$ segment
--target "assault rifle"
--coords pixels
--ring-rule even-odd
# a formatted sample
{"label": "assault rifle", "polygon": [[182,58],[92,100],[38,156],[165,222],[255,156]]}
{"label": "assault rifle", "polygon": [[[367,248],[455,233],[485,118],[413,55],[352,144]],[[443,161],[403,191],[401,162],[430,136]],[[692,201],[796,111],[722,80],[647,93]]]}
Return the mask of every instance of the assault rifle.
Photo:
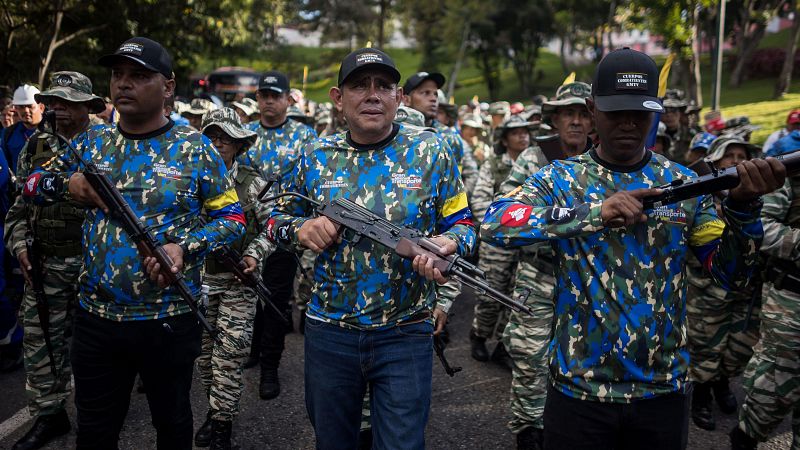
{"label": "assault rifle", "polygon": [[438,357],[445,371],[450,377],[454,377],[456,373],[462,371],[462,367],[452,367],[449,363],[444,354],[445,344],[442,339],[440,335],[433,335],[433,344],[434,350]]}
{"label": "assault rifle", "polygon": [[30,226],[30,230],[26,234],[25,241],[27,253],[27,257],[31,268],[30,272],[31,286],[34,295],[37,313],[40,326],[50,362],[50,369],[55,381],[59,380],[58,371],[54,355],[54,351],[51,340],[49,314],[49,309],[43,285],[43,272],[41,256],[38,251],[33,232],[33,226]]}
{"label": "assault rifle", "polygon": [[[643,198],[643,209],[646,210],[676,203],[692,198],[734,188],[739,185],[740,181],[736,167],[719,170],[711,166],[711,173],[687,180],[676,179],[671,183],[656,188],[663,190],[661,194]],[[786,167],[787,176],[792,176],[800,173],[800,150],[775,157]]]}
{"label": "assault rifle", "polygon": [[106,176],[90,161],[85,161],[67,139],[57,133],[54,112],[49,111],[44,114],[42,122],[50,125],[52,134],[58,139],[59,145],[66,147],[84,168],[83,175],[109,209],[109,217],[120,222],[123,228],[135,243],[139,252],[142,257],[154,257],[161,268],[161,273],[165,278],[170,286],[174,287],[208,333],[212,338],[217,339],[218,332],[208,322],[198,308],[196,300],[186,282],[182,273],[172,273],[171,269],[173,262],[166,252],[153,235],[140,221],[121,194]]}
{"label": "assault rifle", "polygon": [[276,200],[283,197],[294,197],[302,199],[314,206],[316,214],[327,217],[344,228],[344,235],[350,244],[356,245],[362,237],[366,237],[383,246],[388,248],[404,258],[411,259],[418,255],[424,255],[433,260],[433,264],[445,277],[451,277],[472,288],[479,295],[485,295],[517,312],[533,315],[533,311],[524,304],[527,298],[517,301],[490,286],[483,271],[456,254],[443,256],[442,249],[420,231],[409,227],[400,227],[369,210],[345,198],[339,198],[329,202],[319,202],[296,192],[287,192],[261,200],[265,202]]}
{"label": "assault rifle", "polygon": [[[272,300],[272,293],[265,284],[259,274],[253,272],[249,273],[244,272],[246,266],[240,253],[235,249],[227,245],[222,245],[213,252],[213,255],[220,264],[227,269],[245,286],[253,289],[261,302],[270,307],[282,323],[288,324],[288,320]],[[206,225],[206,220],[201,216],[198,220],[202,227]]]}

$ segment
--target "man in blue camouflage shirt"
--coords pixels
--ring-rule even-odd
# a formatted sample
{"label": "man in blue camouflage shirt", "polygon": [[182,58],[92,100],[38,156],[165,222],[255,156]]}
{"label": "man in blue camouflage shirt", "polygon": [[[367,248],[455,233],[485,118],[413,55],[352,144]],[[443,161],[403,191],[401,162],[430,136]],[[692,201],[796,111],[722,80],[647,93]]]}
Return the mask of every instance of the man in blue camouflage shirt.
{"label": "man in blue camouflage shirt", "polygon": [[[354,245],[340,239],[338,225],[324,217],[310,218],[310,206],[299,199],[280,201],[267,225],[268,235],[282,245],[317,253],[312,273],[313,287],[305,327],[305,400],[319,449],[352,449],[357,447],[363,395],[369,388],[374,442],[375,448],[422,449],[431,398],[432,354],[432,334],[445,326],[447,312],[435,305],[434,285],[428,280],[447,281],[424,255],[409,261],[366,238]],[[365,48],[351,53],[342,61],[337,87],[331,88],[330,96],[347,120],[349,131],[320,139],[305,148],[290,179],[289,189],[323,202],[345,197],[401,226],[409,226],[430,234],[446,253],[470,254],[475,243],[475,231],[455,160],[433,132],[393,123],[403,90],[396,85],[401,77],[390,57],[377,49]]]}
{"label": "man in blue camouflage shirt", "polygon": [[[256,97],[260,112],[260,121],[249,123],[248,128],[257,134],[256,144],[239,158],[239,163],[255,168],[265,180],[274,175],[279,175],[281,186],[286,184],[303,147],[317,137],[314,129],[287,117],[290,86],[288,77],[283,72],[269,71],[260,76]],[[256,309],[250,358],[244,367],[250,367],[260,362],[260,374],[259,397],[266,400],[276,398],[280,392],[278,369],[284,346],[285,333],[290,330],[268,309],[264,309],[259,301]],[[264,262],[264,282],[273,295],[271,300],[281,308],[291,324],[291,303],[295,273],[297,269],[297,258],[289,252],[278,248]]]}
{"label": "man in blue camouflage shirt", "polygon": [[737,166],[741,181],[722,205],[727,224],[718,218],[710,195],[644,211],[642,199],[660,192],[656,187],[695,176],[690,170],[644,148],[655,112],[664,110],[657,96],[658,71],[651,57],[627,48],[609,53],[596,68],[591,99],[586,104],[594,116],[600,145],[577,157],[551,163],[519,187],[491,205],[481,228],[481,238],[493,245],[518,247],[548,240],[555,252],[555,322],[549,350],[550,382],[544,413],[545,449],[680,449],[686,446],[688,426],[686,323],[686,262],[690,249],[714,279],[726,289],[745,283],[753,269],[763,232],[759,218],[759,196],[782,186],[786,171],[776,159],[749,161]]}
{"label": "man in blue camouflage shirt", "polygon": [[[22,194],[32,202],[72,199],[89,207],[83,227],[83,271],[79,280],[79,304],[75,314],[71,359],[75,383],[75,402],[78,412],[77,449],[116,449],[130,400],[130,395],[137,373],[145,385],[159,449],[192,449],[193,423],[189,396],[195,359],[200,353],[201,327],[176,289],[167,286],[158,263],[151,257],[142,259],[134,241],[90,185],[69,154],[29,176]],[[121,117],[116,128],[99,125],[90,129],[76,145],[84,160],[92,162],[114,184],[140,221],[161,244],[175,265],[162,269],[181,273],[196,299],[200,296],[201,270],[206,253],[234,241],[244,232],[244,216],[222,158],[206,137],[188,127],[176,126],[163,115],[165,99],[174,95],[175,82],[169,53],[157,42],[137,36],[123,43],[114,54],[103,56],[98,63],[111,69],[110,96]],[[208,224],[201,228],[191,228],[203,209],[208,217]]]}

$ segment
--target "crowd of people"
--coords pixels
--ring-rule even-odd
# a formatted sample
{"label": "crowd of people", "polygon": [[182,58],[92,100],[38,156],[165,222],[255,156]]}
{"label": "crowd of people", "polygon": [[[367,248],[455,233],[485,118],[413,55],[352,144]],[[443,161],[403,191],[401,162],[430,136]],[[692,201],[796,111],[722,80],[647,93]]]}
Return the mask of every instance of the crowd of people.
{"label": "crowd of people", "polygon": [[[65,407],[74,385],[78,449],[116,449],[136,378],[147,397],[160,449],[229,448],[243,390],[242,370],[260,368],[259,397],[267,401],[280,395],[279,366],[295,305],[304,337],[305,406],[320,449],[422,449],[431,400],[434,335],[447,341],[447,314],[463,287],[436,261],[456,255],[475,261],[493,288],[525,302],[531,313],[513,311],[479,292],[469,338],[472,358],[511,370],[509,427],[519,449],[679,449],[687,446],[689,417],[700,429],[715,430],[714,400],[723,414],[739,413],[738,425],[730,431],[731,449],[755,449],[791,411],[795,448],[800,449],[800,241],[800,179],[775,158],[800,149],[800,109],[789,112],[785,129],[774,132],[762,148],[749,141],[755,127],[745,116],[725,120],[717,111],[705,114],[678,89],[659,95],[659,71],[650,56],[627,48],[611,52],[598,64],[591,84],[571,80],[527,104],[506,102],[454,104],[442,92],[446,77],[436,72],[400,73],[389,55],[372,47],[357,50],[344,57],[328,103],[310,102],[279,70],[261,74],[254,99],[241,95],[226,105],[210,95],[177,102],[170,53],[157,42],[136,36],[97,62],[110,70],[110,99],[95,95],[88,77],[68,70],[53,72],[47,91],[25,84],[1,104],[0,185],[5,252],[0,288],[0,371],[24,370],[33,425],[13,449],[37,449],[72,429]],[[408,259],[369,239],[350,240],[341,225],[315,210],[339,197],[349,199],[398,225],[419,230],[440,248]],[[112,182],[139,221],[156,238],[172,267],[140,253],[120,215],[95,189],[83,160]],[[677,203],[644,206],[665,187],[735,166],[740,183],[727,191],[701,193]],[[262,280],[269,297],[266,303],[218,256],[228,248],[242,256],[238,267]],[[204,424],[194,431],[189,395],[196,369],[209,404]],[[204,333],[185,298],[169,281],[180,272],[215,334]],[[730,390],[730,379],[743,375],[746,396],[741,406]]]}

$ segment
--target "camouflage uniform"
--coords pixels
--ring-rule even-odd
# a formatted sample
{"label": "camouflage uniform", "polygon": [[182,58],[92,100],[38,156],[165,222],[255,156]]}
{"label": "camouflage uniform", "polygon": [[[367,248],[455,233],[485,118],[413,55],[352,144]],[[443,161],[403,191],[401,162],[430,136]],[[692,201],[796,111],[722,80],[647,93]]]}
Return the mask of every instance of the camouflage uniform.
{"label": "camouflage uniform", "polygon": [[257,133],[257,140],[254,146],[237,158],[238,162],[256,169],[265,180],[272,175],[280,175],[282,185],[287,181],[287,177],[292,170],[296,161],[305,145],[317,138],[315,131],[311,128],[297,121],[288,119],[282,125],[272,128],[263,126],[260,122],[253,122],[246,125],[248,129]]}
{"label": "camouflage uniform", "polygon": [[[62,410],[71,391],[71,369],[66,332],[71,326],[71,316],[77,297],[77,282],[82,266],[81,230],[85,214],[83,206],[73,202],[58,202],[41,205],[29,205],[21,196],[17,196],[6,217],[5,234],[7,249],[16,256],[27,251],[26,237],[33,236],[43,272],[41,276],[49,315],[49,333],[57,375],[52,374],[50,358],[39,319],[34,291],[26,285],[20,312],[24,329],[23,343],[29,411],[33,417],[54,414]],[[76,72],[54,72],[51,78],[51,89],[39,94],[39,100],[47,103],[52,96],[75,102],[88,102],[89,112],[98,112],[106,107],[104,101],[93,94],[91,81],[85,76]],[[16,175],[20,190],[32,171],[39,169],[52,158],[64,153],[53,134],[39,132],[30,139],[19,155]]]}
{"label": "camouflage uniform", "polygon": [[[242,367],[252,336],[252,326],[257,298],[256,293],[241,284],[231,272],[227,272],[211,255],[206,260],[204,283],[209,286],[209,301],[206,317],[210,324],[219,330],[220,341],[215,343],[208,334],[203,334],[202,353],[197,359],[198,370],[202,384],[208,393],[211,418],[224,421],[232,421],[238,413],[240,399],[243,388]],[[269,216],[269,206],[258,201],[258,195],[267,183],[252,169],[235,163],[228,175],[233,179],[248,225],[245,236],[231,246],[245,256],[250,256],[261,263],[275,246],[267,240],[263,228]]]}
{"label": "camouflage uniform", "polygon": [[[203,334],[201,354],[196,361],[202,385],[208,394],[211,419],[230,422],[238,413],[240,397],[244,386],[242,379],[243,362],[248,353],[257,298],[255,292],[245,286],[230,272],[211,255],[205,260],[205,273],[203,281],[209,288],[206,318],[219,332],[218,341],[214,341],[209,335]],[[274,250],[274,245],[266,237],[264,230],[271,206],[259,201],[258,196],[267,184],[252,167],[239,165],[235,160],[228,174],[234,186],[247,222],[245,234],[230,246],[244,256],[250,256],[260,263]],[[253,144],[256,133],[243,129],[235,112],[228,107],[206,114],[203,120],[203,132],[212,127],[218,127],[226,134],[237,139],[249,140],[245,145]]]}
{"label": "camouflage uniform", "polygon": [[[40,263],[46,275],[40,273],[47,300],[47,307],[49,311],[49,332],[57,369],[58,379],[51,373],[50,361],[39,319],[34,292],[26,285],[21,311],[23,325],[25,330],[23,343],[27,381],[26,386],[29,399],[29,410],[32,416],[53,414],[63,409],[71,390],[71,370],[65,333],[71,326],[71,317],[77,294],[77,279],[81,270],[81,229],[85,212],[81,206],[70,202],[61,202],[40,206],[27,205],[19,195],[8,213],[5,226],[7,246],[14,256],[26,251],[26,237],[31,231],[31,225],[36,228],[34,236],[41,259]],[[26,180],[32,169],[39,167],[61,152],[55,139],[51,134],[39,133],[32,138],[20,154],[17,180]]]}
{"label": "camouflage uniform", "polygon": [[[499,190],[500,184],[508,177],[513,161],[506,152],[500,155],[492,154],[480,169],[477,183],[474,190],[471,204],[475,215],[480,220],[485,214],[495,195]],[[481,245],[478,250],[479,255],[478,266],[486,275],[487,281],[495,288],[507,294],[511,294],[512,280],[517,265],[519,250],[500,248],[487,245]],[[474,316],[472,326],[472,333],[479,338],[489,339],[504,329],[508,319],[508,308],[485,295],[480,295],[474,309]]]}
{"label": "camouflage uniform", "polygon": [[[200,269],[206,253],[215,249],[219,243],[230,243],[244,231],[244,220],[236,192],[226,174],[223,161],[208,139],[192,129],[169,124],[163,133],[148,139],[126,138],[119,129],[103,126],[91,127],[79,142],[78,148],[84,160],[91,161],[112,181],[146,228],[163,244],[176,239],[184,249],[184,278],[193,295],[200,296]],[[174,288],[158,288],[145,273],[142,260],[131,238],[118,221],[110,220],[102,210],[93,209],[86,212],[82,235],[84,269],[80,278],[79,305],[90,313],[111,321],[152,320],[191,313],[189,307]],[[68,179],[79,167],[64,154],[29,177],[22,194],[35,203],[47,199],[60,200],[68,195]],[[194,230],[190,220],[200,213],[202,207],[210,217],[208,225]],[[170,208],[176,201],[180,208]]]}
{"label": "camouflage uniform", "polygon": [[764,224],[764,239],[761,250],[770,256],[763,291],[763,302],[761,314],[761,339],[755,347],[753,356],[745,369],[743,386],[746,396],[739,413],[739,426],[747,435],[760,441],[766,440],[771,432],[780,424],[788,413],[792,412],[793,449],[800,449],[800,322],[797,315],[800,310],[800,291],[797,286],[779,285],[781,272],[793,277],[796,284],[799,280],[800,240],[800,177],[796,176],[787,179],[783,187],[765,196],[762,216]]}
{"label": "camouflage uniform", "polygon": [[[512,417],[508,424],[512,433],[517,434],[529,427],[543,429],[543,415],[546,396],[546,383],[548,378],[547,363],[547,346],[551,333],[553,314],[553,296],[555,285],[553,274],[553,253],[551,247],[544,245],[526,246],[519,250],[519,261],[514,280],[513,298],[528,295],[527,304],[534,312],[532,317],[512,311],[503,333],[503,341],[512,361],[512,378],[510,402]],[[523,151],[514,162],[508,177],[501,185],[499,192],[507,193],[524,184],[526,179],[550,163],[538,147],[534,146]]]}
{"label": "camouflage uniform", "polygon": [[718,217],[709,196],[651,210],[647,221],[628,228],[610,229],[604,227],[600,213],[603,199],[611,192],[665,184],[675,179],[689,180],[694,173],[658,155],[647,153],[638,167],[629,172],[616,172],[604,166],[593,149],[567,161],[555,161],[528,179],[524,185],[493,203],[481,228],[481,238],[494,245],[518,247],[547,241],[555,250],[555,324],[549,350],[551,383],[556,390],[574,398],[603,402],[624,403],[685,390],[688,356],[685,346],[685,260],[690,249],[710,268],[715,279],[725,288],[735,288],[751,275],[763,233],[757,215],[723,208],[728,227]]}
{"label": "camouflage uniform", "polygon": [[455,128],[446,126],[435,120],[431,121],[431,127],[434,128],[444,142],[448,145],[452,152],[458,167],[466,192],[471,194],[477,180],[478,170],[478,166],[474,156],[472,156],[468,144],[463,140],[458,132]]}
{"label": "camouflage uniform", "polygon": [[[388,220],[433,234],[437,232],[456,240],[459,254],[469,253],[475,242],[470,212],[453,156],[435,133],[412,126],[396,124],[391,140],[382,148],[358,149],[353,147],[344,133],[322,138],[307,147],[290,179],[290,189],[320,201],[346,197],[380,214],[385,214]],[[446,311],[448,306],[442,298],[434,298],[433,283],[426,282],[411,269],[411,262],[368,240],[363,240],[355,247],[345,242],[332,245],[314,259],[312,296],[306,314],[310,320],[322,321],[353,330],[379,330],[394,326],[433,309],[435,302]],[[269,237],[284,245],[302,249],[296,238],[297,231],[307,219],[307,204],[301,201],[285,199],[272,213],[268,226]],[[361,414],[361,429],[369,428],[369,414]],[[400,155],[415,155],[412,160]]]}
{"label": "camouflage uniform", "polygon": [[[687,295],[688,339],[690,356],[690,378],[697,383],[708,383],[717,382],[727,385],[727,379],[740,375],[752,355],[754,347],[759,338],[758,321],[761,299],[761,283],[758,276],[751,279],[749,285],[739,290],[728,292],[715,285],[702,266],[696,261],[692,260],[687,265],[687,279],[689,283]],[[735,136],[723,136],[714,140],[710,147],[708,156],[704,159],[707,164],[718,163],[724,156],[729,145],[739,145],[745,147],[750,160],[759,148]],[[751,304],[752,308],[750,321],[746,320]],[[694,391],[695,399],[700,394],[701,387]],[[715,196],[715,201],[719,207],[720,199]]]}

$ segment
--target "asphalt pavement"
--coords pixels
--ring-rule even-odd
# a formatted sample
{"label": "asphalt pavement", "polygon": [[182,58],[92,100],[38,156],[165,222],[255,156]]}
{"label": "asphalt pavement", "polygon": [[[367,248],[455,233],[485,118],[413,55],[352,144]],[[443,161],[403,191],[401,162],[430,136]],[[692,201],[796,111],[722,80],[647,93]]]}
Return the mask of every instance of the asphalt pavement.
{"label": "asphalt pavement", "polygon": [[[426,432],[427,447],[431,449],[514,449],[515,439],[506,427],[509,417],[508,407],[510,372],[493,363],[480,363],[470,358],[468,337],[474,300],[470,292],[459,296],[448,326],[452,341],[446,351],[450,364],[464,369],[451,378],[444,371],[438,360],[434,360],[432,404]],[[279,397],[270,401],[260,400],[257,394],[258,368],[245,370],[245,386],[240,415],[234,425],[234,442],[239,449],[314,449],[314,435],[305,411],[303,388],[303,336],[297,332],[286,336],[286,348],[279,372],[282,390]],[[32,422],[27,415],[23,371],[19,370],[10,374],[0,374],[0,449],[10,449],[14,442],[26,432]],[[130,407],[120,441],[120,449],[155,449],[155,432],[149,421],[149,412],[145,396],[134,391]],[[691,425],[688,448],[694,450],[720,450],[729,448],[728,432],[734,425],[736,416],[725,416],[716,408],[717,430],[713,432],[701,430]],[[760,445],[760,449],[789,449],[791,441],[790,421],[786,419],[770,442]],[[196,431],[204,419],[207,406],[197,379],[191,392]],[[73,432],[51,443],[46,449],[74,448],[75,408],[70,400],[68,411],[73,424]],[[744,398],[737,378],[733,386],[738,399]]]}

